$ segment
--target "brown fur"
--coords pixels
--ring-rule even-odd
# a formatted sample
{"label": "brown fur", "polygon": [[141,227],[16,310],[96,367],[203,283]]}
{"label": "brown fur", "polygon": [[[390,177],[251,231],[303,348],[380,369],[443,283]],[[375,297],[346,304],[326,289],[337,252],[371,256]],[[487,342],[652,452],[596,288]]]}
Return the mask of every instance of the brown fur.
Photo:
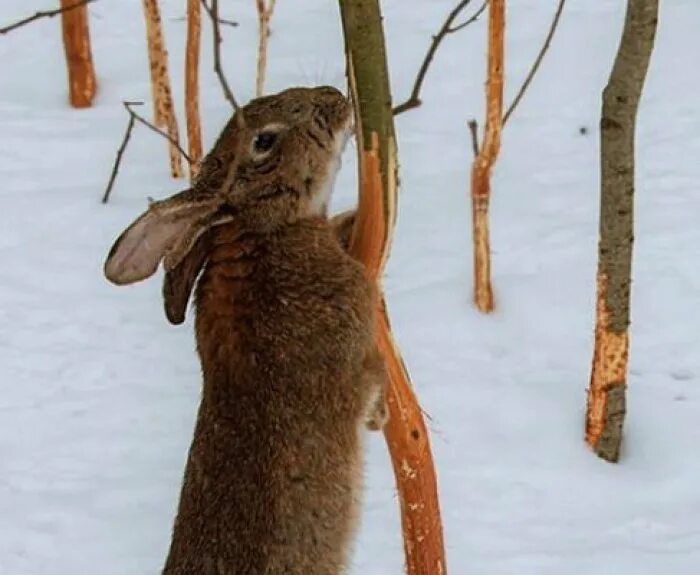
{"label": "brown fur", "polygon": [[[196,288],[196,337],[204,381],[201,401],[164,575],[337,575],[344,572],[357,522],[361,484],[363,428],[379,429],[387,419],[383,393],[386,380],[385,365],[374,344],[375,294],[361,266],[342,249],[348,225],[333,227],[325,217],[325,199],[318,197],[338,152],[334,143],[347,124],[349,107],[334,89],[322,88],[276,95],[254,101],[243,109],[245,122],[231,122],[208,158],[193,189],[163,201],[133,223],[116,242],[105,265],[106,275],[116,283],[129,283],[150,275],[163,257],[167,271],[164,292],[169,319],[181,322],[189,294],[201,267],[205,266]],[[261,168],[248,151],[257,130],[271,122],[285,123],[287,130],[274,153]]]}

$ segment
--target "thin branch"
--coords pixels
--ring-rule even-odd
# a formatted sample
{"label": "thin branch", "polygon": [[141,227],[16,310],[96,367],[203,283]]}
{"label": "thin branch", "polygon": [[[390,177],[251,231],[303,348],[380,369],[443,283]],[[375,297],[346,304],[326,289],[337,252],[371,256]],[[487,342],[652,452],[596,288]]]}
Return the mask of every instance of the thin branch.
{"label": "thin branch", "polygon": [[238,27],[240,24],[236,21],[230,20],[231,19],[226,19],[219,17],[218,20],[219,23],[233,27]]}
{"label": "thin branch", "polygon": [[451,27],[446,31],[449,33],[454,33],[468,26],[478,20],[479,17],[481,16],[488,6],[489,0],[485,0],[481,6],[469,19],[462,23],[458,25]]}
{"label": "thin branch", "polygon": [[107,187],[102,198],[102,203],[105,204],[108,202],[121,162],[123,154],[130,139],[132,131],[134,127],[136,119],[135,115],[130,114],[128,125],[121,144],[117,152],[116,158],[109,180]]}
{"label": "thin branch", "polygon": [[121,144],[118,150],[115,162],[110,177],[108,184],[102,199],[102,203],[107,203],[119,169],[124,152],[129,142],[135,123],[139,122],[164,138],[174,145],[182,156],[190,163],[190,158],[177,141],[172,139],[167,133],[161,130],[145,119],[132,109],[132,106],[140,106],[144,104],[142,101],[124,101],[123,104],[129,115],[129,121]]}
{"label": "thin branch", "polygon": [[478,130],[478,124],[476,119],[472,119],[467,123],[470,131],[472,144],[473,153],[475,158],[479,155]]}
{"label": "thin branch", "polygon": [[210,19],[212,24],[214,43],[214,68],[225,96],[236,112],[240,108],[230,88],[222,69],[221,62],[220,49],[222,41],[219,24],[220,20],[218,14],[218,0],[212,0],[211,8],[207,3],[206,0],[202,0],[202,4]]}
{"label": "thin branch", "polygon": [[410,109],[420,106],[421,102],[420,96],[420,92],[428,70],[440,44],[446,35],[458,31],[477,20],[485,8],[487,1],[470,19],[456,27],[452,27],[452,24],[462,11],[472,0],[462,0],[449,14],[437,34],[433,36],[431,44],[420,67],[416,77],[412,91],[408,99],[394,108],[393,111],[394,115],[400,114]]}
{"label": "thin branch", "polygon": [[34,15],[27,17],[7,26],[0,28],[0,34],[4,34],[42,18],[52,18],[58,15],[72,10],[96,1],[97,0],[79,0],[76,2],[68,6],[52,10],[44,11],[37,11]]}
{"label": "thin branch", "polygon": [[[233,27],[239,27],[239,22],[228,19],[226,19],[219,17],[217,21],[221,24],[226,25]],[[175,22],[184,22],[188,19],[185,16],[169,18],[170,21]]]}
{"label": "thin branch", "polygon": [[160,129],[134,111],[131,107],[143,105],[144,103],[140,101],[125,101],[123,104],[128,113],[137,121],[169,141],[179,152],[185,160],[189,163],[191,162],[191,158],[181,146],[177,140],[173,138],[166,132]]}
{"label": "thin branch", "polygon": [[507,110],[503,118],[502,124],[505,125],[519,103],[534,77],[550,45],[552,39],[557,28],[566,0],[560,0],[544,43],[527,76],[523,84],[519,90],[514,100]]}

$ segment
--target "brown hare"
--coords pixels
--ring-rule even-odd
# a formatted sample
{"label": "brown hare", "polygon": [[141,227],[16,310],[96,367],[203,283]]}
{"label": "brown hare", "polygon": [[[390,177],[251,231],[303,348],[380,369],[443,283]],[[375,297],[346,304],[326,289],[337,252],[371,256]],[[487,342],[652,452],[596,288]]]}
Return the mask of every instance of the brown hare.
{"label": "brown hare", "polygon": [[119,236],[105,262],[106,278],[117,284],[129,284],[152,276],[162,259],[165,271],[163,296],[169,321],[181,324],[195,282],[196,338],[203,376],[202,398],[186,468],[170,549],[163,572],[167,575],[335,575],[345,572],[357,523],[363,464],[362,428],[380,429],[386,417],[383,393],[386,380],[385,366],[374,344],[375,293],[361,266],[347,254],[340,242],[347,244],[352,214],[343,214],[336,220],[337,236],[326,216],[329,195],[344,145],[352,130],[352,113],[348,100],[335,87],[296,88],[252,101],[234,115],[203,164],[201,174],[190,189],[153,204]]}

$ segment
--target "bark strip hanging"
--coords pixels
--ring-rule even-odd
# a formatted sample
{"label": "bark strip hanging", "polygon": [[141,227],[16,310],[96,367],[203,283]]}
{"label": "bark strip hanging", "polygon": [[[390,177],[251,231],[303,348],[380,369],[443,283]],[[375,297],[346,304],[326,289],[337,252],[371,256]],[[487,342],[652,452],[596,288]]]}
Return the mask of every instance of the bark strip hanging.
{"label": "bark strip hanging", "polygon": [[[340,0],[348,64],[348,75],[355,111],[361,189],[357,216],[349,251],[365,264],[368,272],[379,283],[388,252],[396,215],[397,183],[396,145],[388,74],[379,0]],[[390,419],[384,431],[394,468],[400,502],[407,570],[410,575],[444,575],[446,571],[443,537],[438,498],[437,480],[427,430],[422,413],[400,354],[392,335],[383,298],[377,313],[377,339],[388,366],[390,377],[388,400]]]}

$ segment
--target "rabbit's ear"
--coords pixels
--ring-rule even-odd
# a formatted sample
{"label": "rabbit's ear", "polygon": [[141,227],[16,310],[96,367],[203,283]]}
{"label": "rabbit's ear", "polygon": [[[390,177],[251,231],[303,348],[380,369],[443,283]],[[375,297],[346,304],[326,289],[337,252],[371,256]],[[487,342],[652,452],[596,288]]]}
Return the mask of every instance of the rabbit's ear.
{"label": "rabbit's ear", "polygon": [[174,266],[183,258],[186,250],[190,248],[208,225],[215,223],[216,202],[213,196],[196,194],[191,190],[187,190],[165,200],[152,203],[147,211],[136,220],[121,234],[112,247],[105,262],[104,269],[105,276],[112,282],[119,285],[129,284],[145,279],[155,273],[161,260],[168,254]]}
{"label": "rabbit's ear", "polygon": [[179,263],[166,271],[163,286],[164,309],[168,320],[173,324],[178,325],[184,321],[186,310],[194,284],[209,255],[211,244],[211,230],[207,230],[198,237]]}

